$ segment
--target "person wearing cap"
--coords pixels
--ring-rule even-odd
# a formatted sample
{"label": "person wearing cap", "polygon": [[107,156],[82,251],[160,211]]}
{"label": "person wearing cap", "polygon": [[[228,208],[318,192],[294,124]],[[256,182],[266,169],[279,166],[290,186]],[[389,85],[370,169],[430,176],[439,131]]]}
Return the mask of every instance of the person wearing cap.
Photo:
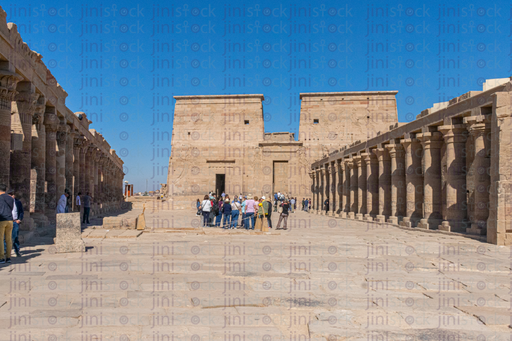
{"label": "person wearing cap", "polygon": [[[287,199],[285,199],[283,203],[280,204],[281,208],[282,206],[282,211],[280,214],[280,215],[276,229],[276,230],[280,230],[282,229],[287,230],[287,221],[289,209],[289,203]],[[281,222],[284,221],[283,228],[280,228]]]}
{"label": "person wearing cap", "polygon": [[[10,257],[12,249],[12,237],[13,221],[12,212],[14,208],[15,203],[13,198],[6,193],[7,189],[7,186],[3,184],[0,184],[0,263],[11,262]],[[4,239],[6,244],[6,251],[4,248]]]}

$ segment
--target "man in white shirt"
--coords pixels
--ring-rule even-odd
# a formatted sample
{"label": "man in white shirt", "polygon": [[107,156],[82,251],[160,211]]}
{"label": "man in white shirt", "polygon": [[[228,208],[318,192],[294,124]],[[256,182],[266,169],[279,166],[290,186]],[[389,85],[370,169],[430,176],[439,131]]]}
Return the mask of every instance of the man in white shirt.
{"label": "man in white shirt", "polygon": [[63,194],[62,194],[58,202],[57,206],[57,210],[56,212],[57,214],[64,213],[66,212],[67,198],[69,194],[66,192]]}

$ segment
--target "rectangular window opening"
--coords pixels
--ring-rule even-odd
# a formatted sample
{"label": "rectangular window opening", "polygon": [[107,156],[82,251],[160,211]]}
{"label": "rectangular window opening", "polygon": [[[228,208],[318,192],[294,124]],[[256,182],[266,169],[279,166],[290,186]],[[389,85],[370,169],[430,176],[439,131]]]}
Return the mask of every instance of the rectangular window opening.
{"label": "rectangular window opening", "polygon": [[246,125],[249,125],[249,120],[244,120],[244,124]]}
{"label": "rectangular window opening", "polygon": [[314,124],[318,124],[319,123],[319,119],[314,119],[313,122]]}

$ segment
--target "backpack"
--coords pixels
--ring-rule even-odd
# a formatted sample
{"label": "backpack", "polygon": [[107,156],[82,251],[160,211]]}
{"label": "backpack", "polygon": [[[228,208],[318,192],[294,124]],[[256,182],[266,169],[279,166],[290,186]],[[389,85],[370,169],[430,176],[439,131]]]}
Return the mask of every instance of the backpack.
{"label": "backpack", "polygon": [[212,206],[212,210],[215,216],[217,216],[219,213],[219,206],[217,201],[213,201]]}

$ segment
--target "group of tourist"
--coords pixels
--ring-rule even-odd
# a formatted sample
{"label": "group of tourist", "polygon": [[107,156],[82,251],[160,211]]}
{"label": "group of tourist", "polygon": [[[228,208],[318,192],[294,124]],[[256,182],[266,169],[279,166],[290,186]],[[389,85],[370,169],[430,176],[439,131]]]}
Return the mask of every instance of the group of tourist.
{"label": "group of tourist", "polygon": [[[84,196],[81,192],[78,192],[75,201],[75,210],[78,212],[82,212],[82,202],[83,204],[82,224],[90,224],[89,218],[90,214],[91,203],[93,199],[88,191]],[[61,196],[57,204],[56,213],[69,213],[71,210],[70,192],[67,188]]]}
{"label": "group of tourist", "polygon": [[[11,189],[7,189],[6,185],[0,184],[0,263],[11,263],[11,255],[13,247],[17,257],[21,257],[19,238],[19,229],[24,217],[24,211],[22,203],[16,197],[15,191]],[[80,191],[76,198],[76,211],[81,212],[82,202],[83,204],[83,213],[82,224],[89,224],[90,205],[92,200],[88,192],[84,196]],[[70,197],[70,193],[67,188],[59,199],[57,204],[56,213],[67,213],[71,211]]]}
{"label": "group of tourist", "polygon": [[[202,227],[221,227],[225,229],[232,229],[243,228],[247,230],[260,230],[265,224],[272,229],[272,212],[279,212],[279,219],[275,230],[287,230],[287,221],[289,213],[293,213],[296,208],[297,202],[296,198],[287,199],[285,195],[278,193],[274,193],[274,202],[264,196],[260,198],[251,195],[245,196],[239,195],[231,199],[229,195],[224,193],[220,195],[210,192],[207,196],[206,194],[201,202],[198,198],[196,204],[197,210],[197,215],[202,215]],[[303,199],[303,210],[305,202]],[[284,223],[281,229],[281,223]]]}
{"label": "group of tourist", "polygon": [[17,199],[14,190],[7,190],[6,186],[0,183],[0,263],[11,263],[11,254],[13,246],[17,257],[21,257],[18,235],[19,231],[19,226],[23,220],[24,212],[22,203]]}

